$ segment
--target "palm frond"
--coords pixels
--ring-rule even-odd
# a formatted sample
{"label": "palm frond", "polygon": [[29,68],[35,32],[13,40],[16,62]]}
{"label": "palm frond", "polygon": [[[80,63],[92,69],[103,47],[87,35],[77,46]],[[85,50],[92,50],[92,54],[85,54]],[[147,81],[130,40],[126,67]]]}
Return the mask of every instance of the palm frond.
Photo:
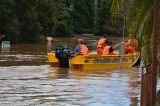
{"label": "palm frond", "polygon": [[[151,12],[153,8],[154,0],[133,0],[132,3],[132,4],[127,12],[126,16],[126,28],[128,36],[130,35],[136,37],[138,39],[139,43],[139,47],[142,48],[142,56],[145,63],[146,64],[150,64],[151,60],[151,41],[152,35],[151,37],[152,31],[152,25]],[[130,0],[113,0],[112,9],[112,13],[116,13],[120,12],[125,1],[132,1]],[[160,37],[159,38],[160,40]],[[159,44],[160,46],[160,43]],[[160,53],[160,50],[159,51]],[[160,57],[160,54],[159,55]]]}
{"label": "palm frond", "polygon": [[142,28],[143,33],[141,41],[141,45],[143,45],[142,48],[141,52],[142,56],[141,54],[143,60],[145,64],[150,64],[151,62],[151,52],[152,42],[152,38],[151,40],[152,36],[151,37],[152,33],[152,26],[153,28],[152,21],[152,17],[151,16],[147,18],[144,24],[143,30]]}
{"label": "palm frond", "polygon": [[113,0],[112,3],[111,9],[111,13],[119,13],[119,12],[123,5],[126,0]]}
{"label": "palm frond", "polygon": [[[139,48],[142,48],[143,45],[141,41],[142,41],[142,38],[144,36],[144,33],[143,33],[143,27],[145,29],[146,26],[148,28],[149,31],[152,30],[152,25],[150,25],[150,27],[149,27],[145,25],[145,22],[149,21],[149,18],[151,18],[151,10],[152,8],[150,8],[150,10],[148,11],[149,12],[144,14],[143,20],[141,17],[140,22],[139,24],[136,32],[136,37],[138,39],[139,42]],[[149,34],[151,34],[150,31]],[[152,23],[149,23],[152,24]],[[149,28],[150,28],[150,29]]]}

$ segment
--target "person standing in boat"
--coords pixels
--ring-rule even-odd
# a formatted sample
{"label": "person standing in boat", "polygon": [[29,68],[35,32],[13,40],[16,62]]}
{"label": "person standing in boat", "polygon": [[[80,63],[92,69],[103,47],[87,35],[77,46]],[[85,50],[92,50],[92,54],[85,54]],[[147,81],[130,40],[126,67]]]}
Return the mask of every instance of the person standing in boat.
{"label": "person standing in boat", "polygon": [[115,55],[113,52],[114,48],[115,49],[123,43],[123,42],[117,44],[113,46],[112,47],[112,42],[108,40],[106,40],[105,44],[106,42],[106,45],[103,50],[102,52],[102,56]]}
{"label": "person standing in boat", "polygon": [[107,43],[105,43],[107,39],[107,35],[103,35],[99,40],[97,44],[97,47],[96,52],[102,54],[102,52],[106,44]]}
{"label": "person standing in boat", "polygon": [[87,46],[84,44],[84,40],[82,39],[78,39],[77,42],[78,44],[75,49],[74,52],[75,53],[78,55],[85,55],[83,56],[88,55],[89,51]]}

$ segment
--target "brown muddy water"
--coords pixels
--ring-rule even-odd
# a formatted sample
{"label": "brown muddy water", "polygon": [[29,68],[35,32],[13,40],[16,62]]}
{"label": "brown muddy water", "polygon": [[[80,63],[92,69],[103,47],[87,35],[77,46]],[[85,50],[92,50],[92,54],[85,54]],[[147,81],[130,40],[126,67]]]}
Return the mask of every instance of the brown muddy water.
{"label": "brown muddy water", "polygon": [[[50,67],[47,63],[47,52],[51,51],[55,47],[60,44],[68,44],[73,50],[75,43],[75,39],[70,39],[67,38],[63,39],[54,39],[52,45],[47,43],[39,44],[21,44],[11,45],[11,49],[2,49],[1,47],[0,54],[0,106],[139,106],[140,104],[140,69],[136,68],[113,69],[91,70],[74,70]],[[94,50],[94,45],[97,43],[91,42],[89,46],[90,50]],[[160,89],[160,86],[157,87]]]}

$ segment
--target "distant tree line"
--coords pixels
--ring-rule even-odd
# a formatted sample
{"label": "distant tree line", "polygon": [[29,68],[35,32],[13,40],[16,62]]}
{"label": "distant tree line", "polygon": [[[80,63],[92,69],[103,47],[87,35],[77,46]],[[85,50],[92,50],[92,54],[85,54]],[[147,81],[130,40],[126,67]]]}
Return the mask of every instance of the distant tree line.
{"label": "distant tree line", "polygon": [[108,29],[106,25],[110,22],[110,7],[111,9],[112,0],[0,0],[0,36],[5,36],[4,38],[5,40],[9,40],[13,43],[20,42],[37,42],[39,41],[41,37],[45,37],[49,36],[56,37],[60,37],[69,36],[74,34],[91,33],[98,34],[102,34],[103,32],[107,32]]}

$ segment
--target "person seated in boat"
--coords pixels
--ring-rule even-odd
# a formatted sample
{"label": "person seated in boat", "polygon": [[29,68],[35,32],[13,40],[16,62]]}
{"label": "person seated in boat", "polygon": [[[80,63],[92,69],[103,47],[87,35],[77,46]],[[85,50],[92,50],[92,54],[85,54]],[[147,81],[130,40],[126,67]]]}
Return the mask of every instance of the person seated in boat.
{"label": "person seated in boat", "polygon": [[76,47],[74,51],[75,54],[80,55],[85,55],[83,56],[88,55],[89,51],[87,46],[84,44],[84,40],[82,39],[78,39],[77,41],[78,45]]}
{"label": "person seated in boat", "polygon": [[114,55],[115,55],[113,52],[114,48],[115,49],[123,43],[123,42],[117,44],[113,46],[111,41],[107,40],[106,39],[106,43],[105,41],[106,45],[103,50],[101,55],[103,56]]}
{"label": "person seated in boat", "polygon": [[130,37],[125,44],[125,54],[132,53],[135,51],[136,51],[136,50],[138,46],[138,42],[134,37]]}
{"label": "person seated in boat", "polygon": [[107,39],[107,35],[103,35],[99,40],[97,44],[96,52],[102,54],[102,52],[106,44],[107,43],[105,43]]}

